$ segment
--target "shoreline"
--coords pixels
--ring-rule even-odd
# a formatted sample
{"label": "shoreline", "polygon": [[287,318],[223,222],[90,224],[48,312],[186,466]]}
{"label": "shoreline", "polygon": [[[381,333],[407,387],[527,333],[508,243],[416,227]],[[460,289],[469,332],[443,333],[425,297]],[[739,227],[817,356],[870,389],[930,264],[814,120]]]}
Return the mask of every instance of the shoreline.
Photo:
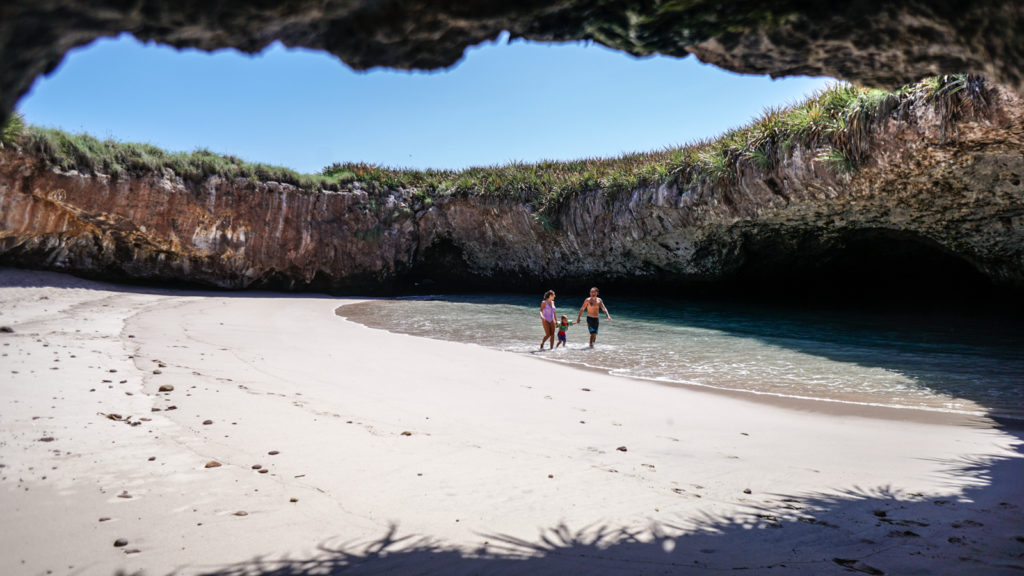
{"label": "shoreline", "polygon": [[990,422],[957,423],[868,418],[860,414],[823,414],[615,376],[476,346],[386,332],[341,319],[334,312],[344,300],[317,295],[199,292],[116,286],[50,273],[0,268],[0,324],[13,330],[0,335],[0,507],[0,573],[16,575],[101,574],[254,576],[291,573],[414,574],[609,574],[714,573],[741,569],[790,575],[846,573],[851,568],[888,572],[1018,574],[1023,552],[1024,436]]}
{"label": "shoreline", "polygon": [[[979,411],[973,412],[892,405],[825,398],[804,397],[749,390],[731,389],[704,384],[683,382],[617,373],[613,370],[564,359],[547,358],[532,351],[512,353],[526,354],[539,360],[590,372],[674,388],[720,395],[737,400],[798,411],[806,411],[835,416],[854,416],[890,420],[911,421],[929,424],[970,425],[984,425],[996,422],[1003,426],[1017,430],[1024,430],[1024,417]],[[345,307],[371,302],[387,302],[386,298],[363,297],[343,304],[335,308],[335,314],[343,319],[365,326],[342,312]],[[452,339],[436,338],[370,326],[366,326],[371,329],[419,338],[463,344],[467,343]],[[474,344],[500,352],[510,352],[505,350]]]}

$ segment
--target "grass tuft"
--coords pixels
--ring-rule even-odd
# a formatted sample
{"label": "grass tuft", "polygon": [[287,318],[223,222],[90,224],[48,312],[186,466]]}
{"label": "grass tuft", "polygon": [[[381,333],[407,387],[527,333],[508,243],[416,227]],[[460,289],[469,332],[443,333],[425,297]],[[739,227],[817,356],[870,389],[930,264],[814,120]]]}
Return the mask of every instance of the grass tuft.
{"label": "grass tuft", "polygon": [[0,132],[0,148],[8,147],[17,144],[25,130],[26,126],[23,115],[18,112],[14,112],[10,117],[7,123]]}

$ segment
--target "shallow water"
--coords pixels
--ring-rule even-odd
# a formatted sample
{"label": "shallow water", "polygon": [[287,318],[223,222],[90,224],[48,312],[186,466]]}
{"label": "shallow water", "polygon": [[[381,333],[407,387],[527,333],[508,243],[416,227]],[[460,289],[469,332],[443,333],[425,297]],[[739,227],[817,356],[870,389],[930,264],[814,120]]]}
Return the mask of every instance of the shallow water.
{"label": "shallow water", "polygon": [[[632,298],[606,299],[613,321],[602,320],[596,348],[589,349],[586,323],[568,328],[568,347],[537,351],[544,332],[538,314],[540,298],[516,294],[423,297],[375,301],[346,306],[339,312],[354,321],[395,332],[478,344],[493,348],[602,369],[619,375],[753,393],[851,403],[1024,418],[1024,330],[1020,324],[986,316],[945,313],[941,315],[768,307],[730,303],[688,302]],[[574,320],[585,293],[578,298],[559,300],[558,312]]]}

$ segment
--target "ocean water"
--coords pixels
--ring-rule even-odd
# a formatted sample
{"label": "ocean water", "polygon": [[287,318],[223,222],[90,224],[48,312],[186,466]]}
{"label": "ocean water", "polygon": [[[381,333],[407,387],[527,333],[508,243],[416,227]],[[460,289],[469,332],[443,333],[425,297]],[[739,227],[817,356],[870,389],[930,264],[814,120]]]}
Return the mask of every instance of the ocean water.
{"label": "ocean water", "polygon": [[[1024,329],[1019,320],[1009,321],[989,315],[875,312],[774,307],[728,303],[606,297],[613,322],[603,317],[595,349],[589,349],[586,323],[569,327],[567,348],[537,350],[544,333],[538,314],[541,297],[513,293],[404,298],[366,302],[342,307],[340,315],[371,327],[418,336],[473,343],[505,351],[606,370],[613,374],[681,384],[795,398],[973,414],[989,414],[1024,420]],[[586,293],[576,298],[559,298],[557,312],[573,321]]]}

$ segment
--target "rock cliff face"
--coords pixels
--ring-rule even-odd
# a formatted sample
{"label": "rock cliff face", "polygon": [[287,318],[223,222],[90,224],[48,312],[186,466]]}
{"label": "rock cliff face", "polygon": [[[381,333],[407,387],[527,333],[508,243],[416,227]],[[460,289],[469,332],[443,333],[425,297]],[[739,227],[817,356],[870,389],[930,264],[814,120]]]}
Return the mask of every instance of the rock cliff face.
{"label": "rock cliff face", "polygon": [[543,41],[591,40],[631,54],[697,55],[702,61],[742,73],[829,76],[868,86],[894,88],[937,73],[974,72],[1024,94],[1024,5],[1016,0],[861,0],[829,3],[810,0],[742,0],[631,2],[600,0],[534,0],[511,2],[488,0],[295,0],[285,3],[226,0],[215,2],[178,2],[171,0],[14,0],[0,6],[0,126],[37,76],[52,71],[69,49],[126,31],[142,40],[207,50],[229,47],[256,53],[273,41],[331,52],[353,68],[386,67],[432,69],[451,65],[461,58],[465,48],[508,32],[512,37]]}
{"label": "rock cliff face", "polygon": [[409,190],[310,193],[288,185],[212,178],[197,186],[182,181],[169,172],[135,179],[55,171],[27,153],[6,150],[0,158],[0,264],[40,267],[118,279],[198,282],[228,288],[265,287],[371,293],[480,288],[534,289],[561,281],[629,284],[646,289],[684,288],[735,289],[756,293],[794,290],[840,292],[967,289],[991,284],[1024,294],[1024,108],[1014,92],[998,91],[990,117],[943,126],[932,110],[918,110],[911,121],[889,118],[876,135],[866,161],[853,173],[831,171],[809,151],[798,149],[768,174],[749,167],[731,183],[690,187],[677,180],[616,195],[596,188],[564,201],[553,215],[540,219],[529,205],[477,197],[440,197],[428,205]]}

